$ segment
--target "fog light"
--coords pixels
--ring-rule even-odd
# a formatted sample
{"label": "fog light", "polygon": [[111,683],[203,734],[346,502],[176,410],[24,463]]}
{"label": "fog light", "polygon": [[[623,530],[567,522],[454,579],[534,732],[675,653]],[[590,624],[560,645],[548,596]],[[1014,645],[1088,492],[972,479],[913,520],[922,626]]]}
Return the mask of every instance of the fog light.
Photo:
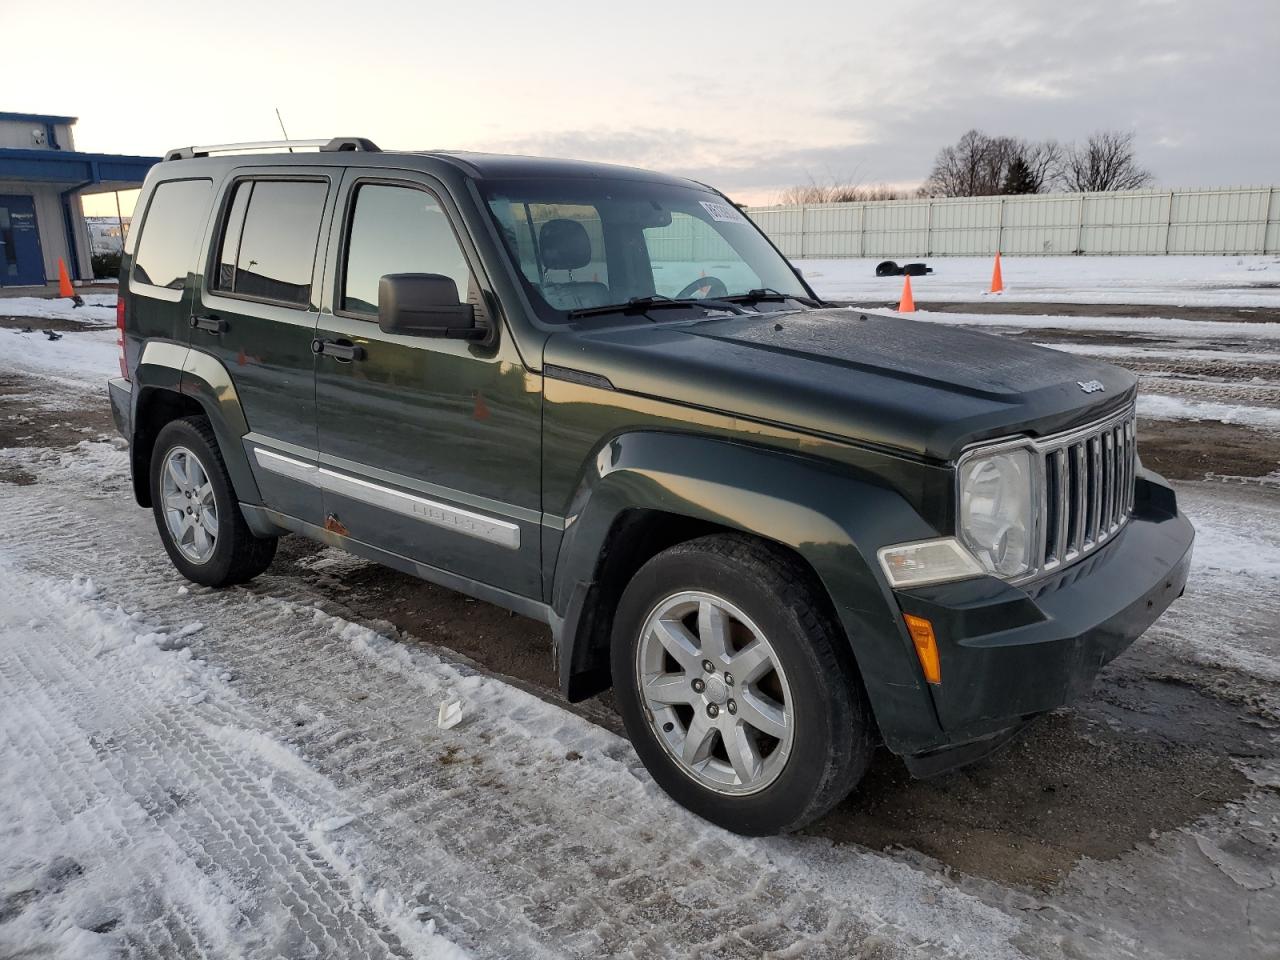
{"label": "fog light", "polygon": [[926,680],[932,684],[941,684],[940,659],[932,624],[930,620],[905,613],[904,619],[914,645],[916,653]]}

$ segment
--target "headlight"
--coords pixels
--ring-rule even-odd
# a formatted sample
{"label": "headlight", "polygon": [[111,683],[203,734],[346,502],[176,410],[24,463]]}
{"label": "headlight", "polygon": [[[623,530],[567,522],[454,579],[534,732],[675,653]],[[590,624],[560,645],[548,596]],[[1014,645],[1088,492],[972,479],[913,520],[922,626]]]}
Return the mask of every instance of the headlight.
{"label": "headlight", "polygon": [[963,462],[959,471],[959,504],[958,531],[960,540],[972,553],[987,572],[1005,578],[1015,578],[1032,568],[1035,524],[1035,480],[1032,451],[1027,448],[1014,448],[987,454],[977,453]]}

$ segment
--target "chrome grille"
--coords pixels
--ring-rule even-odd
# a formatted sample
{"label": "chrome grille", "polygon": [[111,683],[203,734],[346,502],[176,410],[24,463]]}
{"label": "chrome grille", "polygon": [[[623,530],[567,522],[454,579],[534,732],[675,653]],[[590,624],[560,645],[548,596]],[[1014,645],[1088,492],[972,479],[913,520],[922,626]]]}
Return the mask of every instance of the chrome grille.
{"label": "chrome grille", "polygon": [[1042,471],[1040,522],[1038,526],[1040,568],[1035,573],[1050,572],[1092,552],[1113,537],[1127,521],[1133,510],[1136,466],[1136,417],[1133,407],[1082,429],[1038,440],[1032,444],[1040,455]]}

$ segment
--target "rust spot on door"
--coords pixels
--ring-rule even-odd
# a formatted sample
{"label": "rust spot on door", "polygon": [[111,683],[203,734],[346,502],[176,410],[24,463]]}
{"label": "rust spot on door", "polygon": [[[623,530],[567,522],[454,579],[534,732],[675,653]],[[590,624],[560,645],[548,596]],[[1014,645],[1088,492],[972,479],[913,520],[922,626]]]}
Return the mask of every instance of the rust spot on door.
{"label": "rust spot on door", "polygon": [[350,535],[349,531],[335,514],[327,514],[324,526],[327,531],[334,533],[340,536],[346,537]]}
{"label": "rust spot on door", "polygon": [[481,393],[477,392],[475,396],[475,402],[473,412],[473,419],[483,422],[488,420],[491,415],[490,411]]}

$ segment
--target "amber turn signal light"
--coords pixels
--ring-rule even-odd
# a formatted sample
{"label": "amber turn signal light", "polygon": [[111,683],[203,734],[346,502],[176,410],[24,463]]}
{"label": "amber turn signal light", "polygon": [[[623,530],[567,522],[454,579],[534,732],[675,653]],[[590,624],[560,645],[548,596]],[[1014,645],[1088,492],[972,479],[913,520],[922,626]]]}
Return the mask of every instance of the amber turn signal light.
{"label": "amber turn signal light", "polygon": [[940,659],[932,623],[927,619],[904,613],[904,619],[914,645],[916,653],[926,679],[931,684],[941,684]]}

